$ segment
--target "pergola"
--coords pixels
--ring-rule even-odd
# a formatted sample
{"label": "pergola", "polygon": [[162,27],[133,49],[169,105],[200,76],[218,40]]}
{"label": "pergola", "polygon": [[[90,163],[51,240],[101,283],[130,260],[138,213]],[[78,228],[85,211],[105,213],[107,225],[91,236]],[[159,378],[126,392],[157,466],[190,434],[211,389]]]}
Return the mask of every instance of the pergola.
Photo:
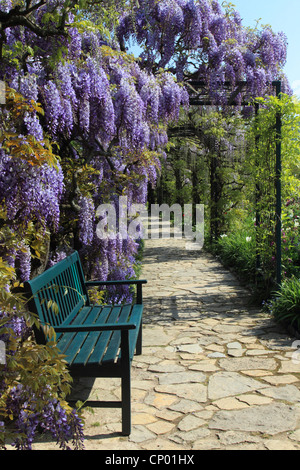
{"label": "pergola", "polygon": [[[279,287],[282,281],[282,241],[281,237],[282,223],[282,210],[281,206],[282,202],[281,188],[282,165],[281,154],[282,125],[282,121],[280,113],[277,113],[276,118],[276,202],[275,214],[276,222],[276,230],[275,234],[276,250],[276,280]],[[228,106],[249,106],[252,100],[251,96],[248,97],[245,92],[247,88],[247,81],[239,81],[234,85],[230,82],[226,82],[222,84],[222,90],[224,93],[226,104]],[[203,81],[192,80],[188,82],[190,98],[190,105],[195,106],[209,106],[214,105],[209,96],[209,92],[207,88],[207,84]],[[280,80],[272,81],[272,85],[275,89],[276,96],[280,98],[282,88],[282,84]],[[236,101],[237,96],[244,91],[245,95],[241,104]],[[256,113],[259,109],[259,105],[256,105]]]}

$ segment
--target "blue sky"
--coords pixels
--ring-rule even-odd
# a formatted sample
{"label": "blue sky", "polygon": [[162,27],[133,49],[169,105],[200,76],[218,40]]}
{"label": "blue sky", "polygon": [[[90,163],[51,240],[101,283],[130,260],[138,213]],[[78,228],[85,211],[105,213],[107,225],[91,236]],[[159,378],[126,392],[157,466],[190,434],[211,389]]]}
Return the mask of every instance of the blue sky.
{"label": "blue sky", "polygon": [[254,27],[257,19],[261,18],[261,24],[270,24],[274,32],[278,32],[282,31],[287,35],[288,41],[288,52],[287,63],[284,70],[288,78],[294,93],[300,96],[300,0],[231,0],[241,15],[244,25]]}

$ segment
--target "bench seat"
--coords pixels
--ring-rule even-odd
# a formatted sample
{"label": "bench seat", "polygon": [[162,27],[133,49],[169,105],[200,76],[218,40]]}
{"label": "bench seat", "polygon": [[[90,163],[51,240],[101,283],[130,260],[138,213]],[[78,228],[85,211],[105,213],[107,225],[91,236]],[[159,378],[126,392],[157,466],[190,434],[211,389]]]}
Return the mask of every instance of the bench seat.
{"label": "bench seat", "polygon": [[132,361],[134,354],[142,318],[143,305],[128,305],[83,307],[71,325],[67,322],[55,328],[57,334],[57,343],[58,347],[65,357],[73,374],[79,369],[79,376],[82,372],[83,367],[90,373],[95,369],[96,376],[99,376],[98,366],[110,366],[113,364],[121,365],[121,353],[120,348],[122,331],[129,330],[129,359]]}

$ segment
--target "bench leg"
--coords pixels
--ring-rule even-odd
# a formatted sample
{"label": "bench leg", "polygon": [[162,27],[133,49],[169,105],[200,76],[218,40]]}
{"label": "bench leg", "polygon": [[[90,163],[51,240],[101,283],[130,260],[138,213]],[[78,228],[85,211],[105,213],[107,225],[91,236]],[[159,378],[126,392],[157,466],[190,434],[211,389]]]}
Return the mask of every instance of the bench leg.
{"label": "bench leg", "polygon": [[141,322],[139,331],[136,345],[136,355],[141,355],[142,353],[142,322]]}
{"label": "bench leg", "polygon": [[131,431],[131,395],[130,372],[130,367],[126,376],[122,376],[122,434],[125,436],[129,436]]}
{"label": "bench leg", "polygon": [[126,436],[130,435],[131,429],[131,378],[130,369],[129,346],[129,334],[128,330],[121,331],[121,350],[122,352],[121,359],[122,379],[121,377],[122,409],[122,434]]}

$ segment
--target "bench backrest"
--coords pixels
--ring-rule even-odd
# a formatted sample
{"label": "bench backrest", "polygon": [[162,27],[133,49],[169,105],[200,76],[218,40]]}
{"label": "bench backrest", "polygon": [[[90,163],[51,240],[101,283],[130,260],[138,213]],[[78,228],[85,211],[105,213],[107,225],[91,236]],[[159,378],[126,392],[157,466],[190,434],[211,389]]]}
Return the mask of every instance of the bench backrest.
{"label": "bench backrest", "polygon": [[79,256],[77,252],[74,253],[47,270],[32,280],[24,283],[25,290],[29,298],[29,309],[38,314],[42,324],[49,324],[53,326],[59,326],[70,316],[74,317],[85,304],[88,303],[88,296],[84,281],[84,276]]}

